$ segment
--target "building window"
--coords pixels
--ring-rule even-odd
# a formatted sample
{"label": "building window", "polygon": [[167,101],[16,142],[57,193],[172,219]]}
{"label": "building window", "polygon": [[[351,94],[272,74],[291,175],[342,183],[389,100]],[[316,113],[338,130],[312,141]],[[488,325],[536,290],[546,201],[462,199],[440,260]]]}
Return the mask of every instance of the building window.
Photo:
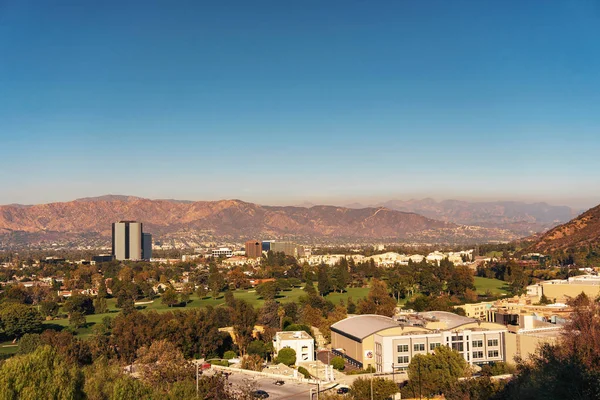
{"label": "building window", "polygon": [[408,364],[409,362],[409,356],[398,356],[397,361],[398,359],[398,364]]}
{"label": "building window", "polygon": [[497,347],[499,342],[498,343],[498,339],[489,339],[488,342],[488,346],[491,347]]}
{"label": "building window", "polygon": [[495,358],[499,357],[499,353],[498,350],[490,350],[492,351],[488,351],[488,358]]}
{"label": "building window", "polygon": [[440,347],[441,343],[430,343],[430,349],[432,352],[435,348]]}
{"label": "building window", "polygon": [[473,354],[473,359],[482,359],[484,355],[483,352],[484,351],[474,351]]}
{"label": "building window", "polygon": [[414,344],[414,351],[425,351],[425,344],[423,343],[416,343],[418,344]]}
{"label": "building window", "polygon": [[472,343],[472,347],[474,348],[483,347],[483,340],[474,340]]}
{"label": "building window", "polygon": [[409,345],[398,345],[397,348],[397,352],[400,353],[405,353],[409,351]]}
{"label": "building window", "polygon": [[452,336],[452,341],[463,341],[463,337],[462,335],[460,336]]}
{"label": "building window", "polygon": [[462,352],[464,351],[464,347],[462,342],[458,342],[456,343],[452,343],[452,349],[458,351],[458,352]]}

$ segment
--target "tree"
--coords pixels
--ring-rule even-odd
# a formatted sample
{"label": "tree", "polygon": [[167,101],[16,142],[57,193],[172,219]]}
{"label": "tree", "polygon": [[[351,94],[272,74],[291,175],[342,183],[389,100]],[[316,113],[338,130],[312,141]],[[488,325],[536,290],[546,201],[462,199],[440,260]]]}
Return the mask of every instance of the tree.
{"label": "tree", "polygon": [[259,284],[256,288],[256,293],[266,301],[269,300],[274,300],[278,294],[280,290],[278,284],[273,281],[266,282]]}
{"label": "tree", "polygon": [[174,345],[166,340],[155,341],[148,347],[144,346],[137,351],[138,356],[137,363],[139,365],[142,378],[147,384],[154,388],[158,388],[164,392],[168,392],[173,383],[195,377],[195,369],[191,363],[185,359],[181,351]]}
{"label": "tree", "polygon": [[227,289],[224,296],[225,302],[229,307],[233,307],[235,302],[235,299],[232,291],[228,290]]}
{"label": "tree", "polygon": [[483,378],[471,379],[467,379],[453,383],[444,392],[444,398],[448,400],[486,400],[494,398],[503,388],[505,386],[505,382],[501,380],[493,381],[488,377],[481,377]]}
{"label": "tree", "polygon": [[76,330],[86,325],[86,319],[85,315],[81,312],[77,311],[72,311],[69,317],[69,325],[75,330]]}
{"label": "tree", "polygon": [[14,338],[14,337],[18,338],[28,333],[37,333],[41,332],[42,326],[42,317],[38,311],[33,307],[22,304],[13,303],[9,303],[0,308],[0,326],[8,337]]}
{"label": "tree", "polygon": [[111,399],[127,400],[150,399],[152,398],[152,389],[139,380],[126,376],[122,376],[114,382],[113,390]]}
{"label": "tree", "polygon": [[252,336],[257,319],[257,313],[253,306],[245,301],[241,300],[236,302],[233,314],[233,325],[236,341],[243,354],[244,354],[247,344],[252,340]]}
{"label": "tree", "polygon": [[173,288],[169,288],[162,294],[161,299],[162,304],[166,304],[169,307],[179,304],[179,297],[177,293]]}
{"label": "tree", "polygon": [[371,283],[371,287],[367,298],[360,301],[358,305],[358,312],[361,314],[375,314],[388,316],[390,317],[394,315],[396,304],[395,300],[390,296],[385,282],[374,278]]}
{"label": "tree", "polygon": [[447,288],[451,295],[464,295],[467,289],[475,290],[474,279],[473,274],[471,270],[468,266],[458,266],[453,268],[453,270],[447,282]]}
{"label": "tree", "polygon": [[[354,400],[364,400],[368,399],[379,400],[385,400],[389,398],[399,391],[397,386],[393,381],[379,377],[369,379],[367,378],[359,378],[355,379],[351,387],[350,393],[351,393]],[[371,388],[374,390],[371,396]]]}
{"label": "tree", "polygon": [[332,291],[332,286],[330,280],[327,266],[325,264],[321,264],[318,269],[317,279],[318,283],[318,288],[319,294],[323,296],[327,294]]}
{"label": "tree", "polygon": [[40,334],[26,334],[19,340],[19,344],[17,354],[28,354],[33,352],[41,345]]}
{"label": "tree", "polygon": [[213,298],[217,298],[219,294],[225,286],[225,280],[222,274],[218,270],[214,270],[214,272],[210,273],[208,280],[208,285],[211,291]]}
{"label": "tree", "polygon": [[269,352],[265,343],[261,340],[253,340],[255,341],[250,342],[248,346],[247,347],[247,354],[250,355],[257,355],[264,359],[265,358],[266,358]]}
{"label": "tree", "polygon": [[457,352],[445,346],[440,346],[435,349],[434,353],[425,355],[417,354],[412,358],[408,368],[409,385],[415,397],[420,396],[431,396],[443,393],[448,388],[453,384],[457,382],[459,377],[465,376],[467,372],[467,364],[463,357]]}
{"label": "tree", "polygon": [[237,354],[233,351],[229,350],[224,353],[223,358],[229,360],[237,357]]}
{"label": "tree", "polygon": [[0,399],[71,399],[76,400],[85,398],[83,391],[84,380],[81,371],[75,366],[71,365],[50,346],[41,346],[32,353],[15,356],[5,361],[0,368]]}
{"label": "tree", "polygon": [[350,274],[348,270],[348,264],[346,258],[342,258],[339,263],[334,266],[331,271],[331,277],[330,282],[334,291],[338,291],[341,293],[345,290],[347,286],[350,281]]}
{"label": "tree", "polygon": [[262,371],[263,367],[264,360],[259,356],[257,355],[247,355],[242,358],[242,359],[240,363],[240,367],[243,369],[251,370],[256,371]]}
{"label": "tree", "polygon": [[338,356],[336,356],[331,359],[331,364],[335,370],[341,371],[344,370],[345,366],[345,361],[342,357]]}
{"label": "tree", "polygon": [[59,310],[59,306],[57,302],[53,301],[42,301],[40,304],[40,311],[43,316],[48,317],[56,317],[56,314],[57,316]]}
{"label": "tree", "polygon": [[74,312],[78,312],[85,315],[90,315],[94,313],[94,306],[91,297],[79,294],[75,294],[65,302],[64,309],[66,312],[70,314]]}
{"label": "tree", "polygon": [[107,303],[106,298],[102,297],[97,297],[94,302],[94,307],[96,315],[97,314],[103,314],[108,312],[108,307]]}
{"label": "tree", "polygon": [[207,288],[202,284],[198,286],[198,287],[196,290],[196,294],[201,300],[205,298],[207,296],[208,292]]}
{"label": "tree", "polygon": [[276,360],[277,363],[282,363],[288,366],[294,365],[296,362],[296,352],[294,349],[290,348],[283,348],[278,352]]}

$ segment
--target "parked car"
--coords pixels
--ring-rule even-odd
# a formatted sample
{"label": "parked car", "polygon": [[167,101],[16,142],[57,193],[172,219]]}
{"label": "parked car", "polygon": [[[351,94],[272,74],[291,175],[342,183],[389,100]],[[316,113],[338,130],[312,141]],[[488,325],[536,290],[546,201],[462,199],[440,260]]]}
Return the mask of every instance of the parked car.
{"label": "parked car", "polygon": [[337,394],[345,394],[349,393],[350,389],[347,387],[341,387],[337,389]]}
{"label": "parked car", "polygon": [[285,384],[285,381],[281,380],[278,380],[273,383],[276,385],[281,386]]}
{"label": "parked car", "polygon": [[261,399],[265,399],[269,397],[269,395],[266,391],[262,390],[257,390],[252,392],[252,397],[254,398]]}

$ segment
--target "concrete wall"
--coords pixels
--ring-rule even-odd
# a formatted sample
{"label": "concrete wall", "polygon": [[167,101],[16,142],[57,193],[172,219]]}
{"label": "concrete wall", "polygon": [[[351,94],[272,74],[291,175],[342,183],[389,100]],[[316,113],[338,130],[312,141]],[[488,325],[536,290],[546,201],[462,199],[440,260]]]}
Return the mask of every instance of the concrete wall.
{"label": "concrete wall", "polygon": [[594,298],[600,295],[600,285],[580,284],[556,284],[544,283],[542,286],[544,295],[553,302],[554,298],[558,302],[565,302],[569,298],[574,298],[583,292],[590,298]]}
{"label": "concrete wall", "polygon": [[558,337],[543,336],[532,334],[518,334],[510,332],[506,334],[506,344],[507,362],[514,363],[515,361],[515,357],[519,357],[525,360],[536,351],[539,346],[544,343],[553,344],[557,343]]}

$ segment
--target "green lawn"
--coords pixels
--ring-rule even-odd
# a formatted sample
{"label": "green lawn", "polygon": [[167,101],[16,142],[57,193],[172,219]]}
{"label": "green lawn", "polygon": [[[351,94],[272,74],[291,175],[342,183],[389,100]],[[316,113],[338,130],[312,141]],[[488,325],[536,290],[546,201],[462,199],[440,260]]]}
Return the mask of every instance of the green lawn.
{"label": "green lawn", "polygon": [[475,284],[476,290],[478,294],[485,294],[488,289],[492,294],[497,295],[502,295],[508,293],[508,287],[506,282],[500,280],[488,278],[480,277],[475,277]]}

